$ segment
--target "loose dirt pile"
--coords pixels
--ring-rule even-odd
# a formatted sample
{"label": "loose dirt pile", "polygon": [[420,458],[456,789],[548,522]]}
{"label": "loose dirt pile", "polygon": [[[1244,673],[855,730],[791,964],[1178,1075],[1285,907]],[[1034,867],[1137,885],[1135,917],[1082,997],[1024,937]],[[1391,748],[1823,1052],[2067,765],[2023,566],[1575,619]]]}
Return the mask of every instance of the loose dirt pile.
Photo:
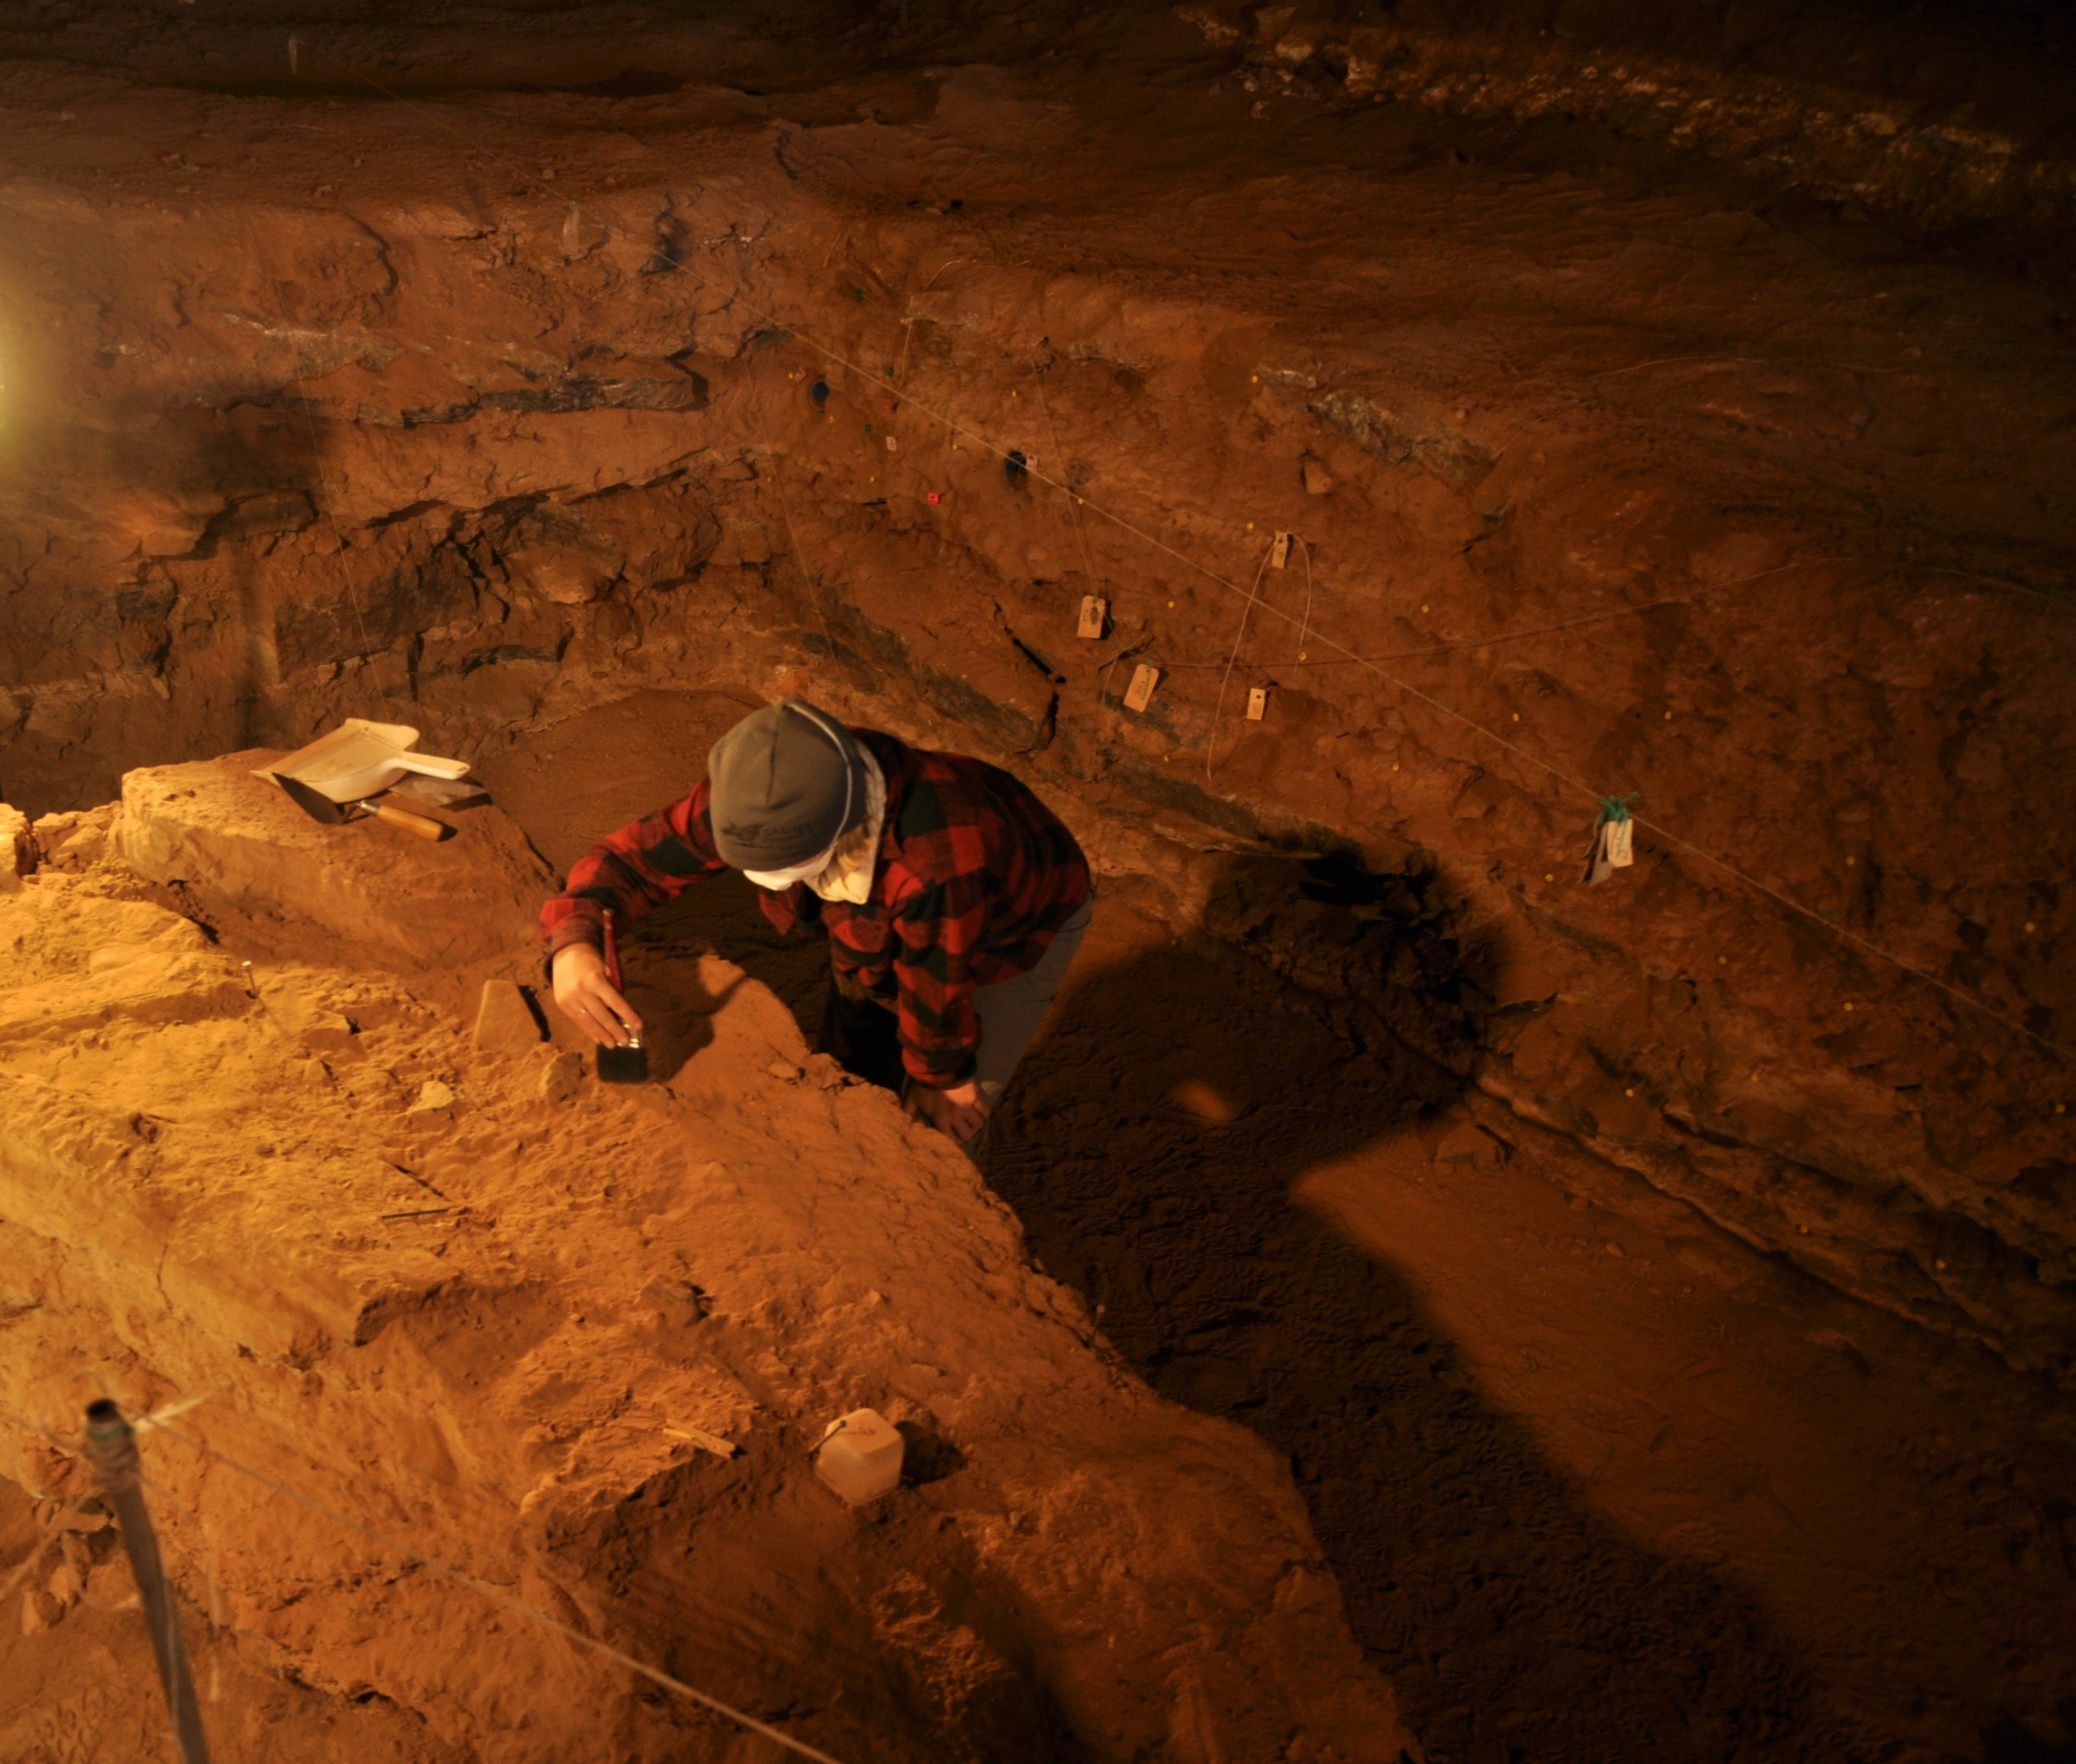
{"label": "loose dirt pile", "polygon": [[[1100,1347],[1077,1301],[1028,1265],[1015,1222],[950,1146],[804,1047],[791,1015],[762,986],[715,957],[650,955],[634,996],[650,1018],[655,1083],[630,1094],[601,1090],[566,1048],[471,1048],[466,1011],[480,981],[525,975],[542,869],[497,809],[462,812],[452,840],[431,848],[380,827],[318,829],[248,771],[265,753],[131,774],[102,860],[0,899],[10,982],[0,1007],[5,1407],[63,1438],[104,1387],[136,1411],[206,1395],[175,1431],[848,1758],[1395,1758],[1391,1694],[1359,1657],[1288,1479],[1251,1434],[1157,1400]],[[563,1760],[605,1741],[620,1758],[725,1754],[728,1725],[662,1695],[629,1697],[624,1675],[163,1435],[147,1446],[182,1585],[216,1584],[223,1643],[301,1682],[416,1716],[416,1755]],[[854,1514],[816,1481],[808,1453],[834,1415],[870,1404],[910,1436],[909,1487]],[[47,1559],[28,1592],[28,1626],[65,1625],[81,1597],[121,1602],[106,1532]],[[46,1525],[85,1471],[16,1419],[4,1472],[39,1496]],[[64,1699],[22,1716],[25,1749],[93,1714]]]}

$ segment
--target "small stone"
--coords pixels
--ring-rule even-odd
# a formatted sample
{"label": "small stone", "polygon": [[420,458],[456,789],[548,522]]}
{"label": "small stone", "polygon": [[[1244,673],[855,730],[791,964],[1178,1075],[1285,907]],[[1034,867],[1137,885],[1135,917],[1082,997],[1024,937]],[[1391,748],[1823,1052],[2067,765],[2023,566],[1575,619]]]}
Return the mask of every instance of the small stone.
{"label": "small stone", "polygon": [[540,1045],[542,1039],[541,1026],[521,987],[506,978],[484,982],[472,1033],[472,1043],[477,1052],[515,1056],[525,1055]]}
{"label": "small stone", "polygon": [[37,863],[37,849],[27,817],[21,811],[0,803],[0,894],[20,890],[23,878],[33,873]]}
{"label": "small stone", "polygon": [[1335,489],[1336,481],[1331,474],[1318,461],[1308,459],[1302,463],[1301,471],[1303,487],[1309,494],[1322,496]]}
{"label": "small stone", "polygon": [[1471,1123],[1459,1123],[1443,1136],[1435,1148],[1431,1161],[1437,1164],[1465,1162],[1493,1170],[1505,1163],[1509,1150],[1497,1137]]}
{"label": "small stone", "polygon": [[89,1570],[82,1591],[83,1602],[90,1608],[105,1611],[119,1611],[138,1608],[141,1604],[133,1573],[127,1559],[120,1554]]}
{"label": "small stone", "polygon": [[705,1293],[697,1285],[681,1279],[660,1276],[650,1280],[641,1290],[641,1297],[654,1310],[660,1321],[675,1328],[690,1328],[709,1315],[710,1305]]}
{"label": "small stone", "polygon": [[22,1633],[25,1635],[34,1635],[54,1627],[63,1619],[66,1607],[41,1587],[31,1587],[25,1590],[21,1621]]}
{"label": "small stone", "polygon": [[556,1052],[543,1069],[538,1087],[541,1100],[558,1106],[569,1102],[577,1093],[583,1072],[583,1061],[577,1054],[566,1050]]}
{"label": "small stone", "polygon": [[804,1075],[801,1067],[791,1062],[781,1060],[772,1062],[767,1069],[771,1076],[783,1081],[791,1082],[796,1081]]}
{"label": "small stone", "polygon": [[452,1086],[438,1079],[427,1079],[421,1085],[418,1097],[408,1112],[442,1112],[450,1110],[458,1100],[457,1094]]}

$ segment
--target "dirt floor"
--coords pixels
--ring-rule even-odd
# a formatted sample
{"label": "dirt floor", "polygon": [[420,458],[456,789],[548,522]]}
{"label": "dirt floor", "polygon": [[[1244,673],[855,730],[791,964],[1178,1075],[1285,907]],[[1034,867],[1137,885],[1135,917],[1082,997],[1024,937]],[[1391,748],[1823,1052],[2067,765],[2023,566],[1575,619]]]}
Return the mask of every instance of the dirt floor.
{"label": "dirt floor", "polygon": [[[1456,1760],[1988,1758],[2005,1764],[2075,1756],[2067,1741],[2037,1737],[2041,1715],[2076,1721],[2076,1454],[2040,1392],[1981,1355],[1923,1335],[1668,1210],[1660,1231],[1590,1205],[1571,1189],[1563,1142],[1501,1143],[1445,1103],[1424,1105],[1335,1027],[1347,999],[1293,984],[1234,937],[1173,924],[1140,887],[1107,886],[1060,1013],[1007,1100],[985,1174],[1021,1216],[1040,1264],[1085,1294],[1107,1339],[1165,1397],[1250,1426],[1289,1461],[1362,1644],[1394,1683],[1431,1758]],[[546,854],[563,864],[600,831],[661,805],[741,709],[735,698],[646,693],[521,739],[480,769]],[[733,877],[660,914],[636,948],[715,945],[783,994],[812,1035],[826,972],[820,948],[777,940]],[[1292,865],[1280,911],[1310,936],[1323,888]]]}

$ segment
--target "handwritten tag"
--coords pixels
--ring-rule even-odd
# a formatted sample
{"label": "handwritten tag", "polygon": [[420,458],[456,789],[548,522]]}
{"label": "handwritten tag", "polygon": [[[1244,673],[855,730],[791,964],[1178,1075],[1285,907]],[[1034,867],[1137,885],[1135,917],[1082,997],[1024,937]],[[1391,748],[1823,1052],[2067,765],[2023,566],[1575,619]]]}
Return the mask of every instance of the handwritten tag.
{"label": "handwritten tag", "polygon": [[1260,721],[1264,717],[1268,698],[1267,688],[1256,687],[1249,690],[1246,713],[1248,720]]}
{"label": "handwritten tag", "polygon": [[1275,533],[1269,559],[1272,567],[1280,569],[1286,567],[1293,534],[1287,532],[1278,531]]}
{"label": "handwritten tag", "polygon": [[1148,708],[1160,677],[1159,669],[1141,663],[1136,668],[1123,701],[1125,707],[1136,712],[1144,712]]}
{"label": "handwritten tag", "polygon": [[1633,865],[1633,826],[1626,819],[1621,821],[1609,820],[1600,823],[1596,828],[1593,845],[1588,857],[1584,880],[1591,884],[1604,882],[1616,868]]}
{"label": "handwritten tag", "polygon": [[1082,600],[1077,634],[1082,639],[1099,640],[1104,636],[1109,608],[1106,599],[1092,595],[1085,596]]}
{"label": "handwritten tag", "polygon": [[898,451],[898,439],[894,434],[888,434],[886,438],[886,449],[890,452]]}

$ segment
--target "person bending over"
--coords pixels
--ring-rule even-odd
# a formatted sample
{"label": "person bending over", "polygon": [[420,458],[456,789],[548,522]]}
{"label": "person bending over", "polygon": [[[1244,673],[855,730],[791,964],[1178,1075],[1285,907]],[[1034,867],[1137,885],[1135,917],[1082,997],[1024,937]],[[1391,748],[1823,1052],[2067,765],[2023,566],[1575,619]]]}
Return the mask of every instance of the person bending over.
{"label": "person bending over", "polygon": [[[710,751],[708,777],[683,799],[605,839],[579,861],[540,915],[558,1010],[603,1045],[624,1045],[641,1027],[637,1014],[608,979],[603,953],[604,913],[612,911],[617,934],[697,882],[733,867],[758,888],[762,910],[783,933],[800,928],[828,936],[833,966],[821,1044],[857,1073],[903,1085],[913,1106],[969,1152],[977,1149],[988,1117],[1046,1014],[1090,921],[1092,886],[1087,861],[1070,832],[1031,791],[1009,774],[969,757],[916,749],[874,729],[850,728],[803,699],[788,699],[751,713],[723,735]],[[886,1070],[874,1070],[874,1040],[886,1045]]]}

